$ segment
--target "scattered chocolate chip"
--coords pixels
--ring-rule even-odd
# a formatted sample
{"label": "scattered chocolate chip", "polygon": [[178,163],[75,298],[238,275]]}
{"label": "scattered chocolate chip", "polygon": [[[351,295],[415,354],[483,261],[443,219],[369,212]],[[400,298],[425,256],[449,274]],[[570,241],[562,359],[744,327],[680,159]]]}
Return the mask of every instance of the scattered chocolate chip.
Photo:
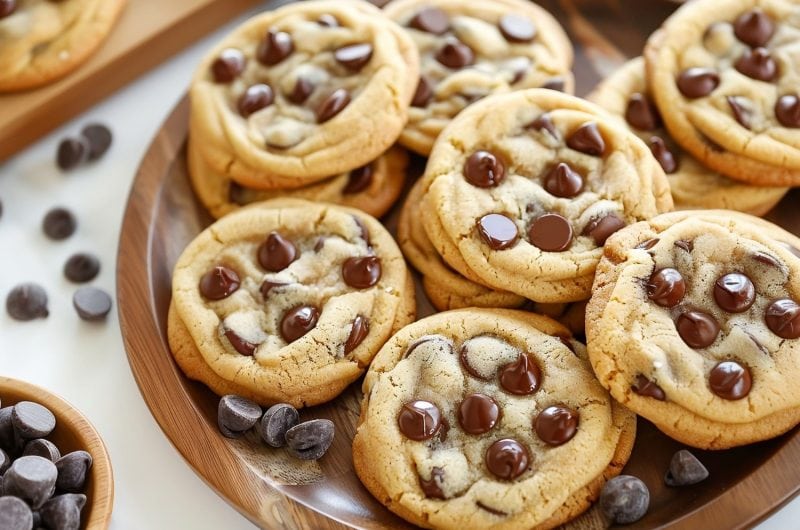
{"label": "scattered chocolate chip", "polygon": [[736,121],[746,129],[751,129],[751,113],[742,102],[745,98],[741,96],[725,96],[733,115]]}
{"label": "scattered chocolate chip", "polygon": [[81,520],[81,512],[86,503],[87,497],[82,494],[77,494],[70,493],[54,497],[45,503],[40,511],[41,521],[48,528],[56,530],[76,530],[80,528]]}
{"label": "scattered chocolate chip", "polygon": [[430,81],[421,75],[411,104],[411,106],[421,108],[426,107],[433,97],[433,88]]}
{"label": "scattered chocolate chip", "polygon": [[755,288],[750,278],[743,274],[739,273],[731,273],[722,276],[717,279],[714,288],[714,297],[718,306],[724,310],[733,313],[740,313],[749,309],[753,304],[755,300]]}
{"label": "scattered chocolate chip", "polygon": [[[31,530],[33,527],[33,516],[30,507],[20,498],[8,495],[9,496],[0,496],[0,528],[7,530]],[[0,18],[10,13],[4,13],[3,7],[6,2],[0,1]]]}
{"label": "scattered chocolate chip", "polygon": [[350,333],[344,344],[344,354],[346,355],[350,353],[363,342],[369,332],[369,320],[365,317],[361,315],[357,315],[352,324]]}
{"label": "scattered chocolate chip", "polygon": [[48,211],[43,220],[42,229],[46,236],[53,240],[63,240],[73,235],[77,227],[77,222],[75,217],[70,211],[65,208],[57,207]]}
{"label": "scattered chocolate chip", "polygon": [[331,28],[339,27],[340,25],[338,19],[334,15],[327,13],[318,16],[317,23],[321,26]]}
{"label": "scattered chocolate chip", "polygon": [[9,293],[6,300],[6,309],[8,314],[16,320],[23,321],[29,321],[38,318],[45,318],[49,315],[47,294],[43,288],[37,284],[33,283],[24,283],[16,286]]}
{"label": "scattered chocolate chip", "polygon": [[561,252],[569,249],[572,244],[574,233],[571,225],[569,221],[561,215],[554,213],[549,213],[541,216],[534,220],[529,229],[528,237],[531,244],[546,252]]}
{"label": "scattered chocolate chip", "polygon": [[13,407],[11,417],[12,424],[17,435],[26,440],[46,437],[53,431],[56,425],[56,421],[55,417],[51,411],[40,404],[28,401],[20,401]]}
{"label": "scattered chocolate chip", "polygon": [[581,175],[570,167],[567,163],[561,162],[550,169],[544,178],[544,188],[552,195],[563,198],[571,198],[576,196],[581,192],[584,183]]}
{"label": "scattered chocolate chip", "polygon": [[768,327],[771,331],[780,337],[786,339],[795,339],[800,337],[800,306],[795,301],[788,299],[782,299],[775,301],[768,306],[765,312],[765,320]]}
{"label": "scattered chocolate chip", "polygon": [[590,221],[585,228],[582,234],[593,238],[596,246],[603,246],[609,237],[626,226],[625,221],[613,213],[604,216],[596,218]]}
{"label": "scattered chocolate chip", "polygon": [[279,63],[293,53],[294,47],[292,36],[285,32],[270,30],[265,37],[260,43],[256,52],[258,61],[267,66],[271,66]]}
{"label": "scattered chocolate chip", "polygon": [[224,329],[224,335],[236,351],[242,355],[249,356],[253,356],[258,348],[258,344],[255,344],[244,339],[231,329]]}
{"label": "scattered chocolate chip", "polygon": [[108,151],[112,143],[112,134],[109,128],[102,124],[89,124],[82,129],[81,134],[88,142],[89,146],[89,150],[88,159],[92,161],[99,159]]}
{"label": "scattered chocolate chip", "polygon": [[[29,440],[25,445],[22,456],[38,456],[49,460],[54,463],[62,457],[57,446],[49,440],[42,438]],[[2,465],[0,465],[0,475],[3,472]]]}
{"label": "scattered chocolate chip", "polygon": [[254,427],[261,417],[262,413],[261,407],[256,403],[246,398],[236,395],[226,395],[221,398],[218,405],[217,416],[218,427],[224,436],[232,438],[240,436],[245,432]]}
{"label": "scattered chocolate chip", "polygon": [[675,241],[674,246],[679,248],[689,253],[693,252],[693,241],[682,240],[679,240]]}
{"label": "scattered chocolate chip", "polygon": [[70,257],[65,264],[63,271],[65,277],[69,280],[75,283],[83,283],[88,282],[96,278],[100,270],[100,263],[98,258],[92,254],[86,253],[78,253]]}
{"label": "scattered chocolate chip", "polygon": [[361,43],[344,46],[334,51],[334,57],[337,62],[349,70],[354,72],[358,72],[368,64],[372,57],[373,49],[372,45],[368,43]]}
{"label": "scattered chocolate chip", "polygon": [[74,493],[78,493],[83,490],[91,467],[93,462],[91,455],[87,452],[82,450],[77,450],[69,453],[63,456],[57,461],[55,465],[58,471],[58,478],[56,482],[56,486],[60,492]]}
{"label": "scattered chocolate chip", "polygon": [[647,397],[650,397],[663,402],[666,398],[665,394],[662,388],[642,374],[637,375],[635,383],[632,385],[632,389],[636,394]]}
{"label": "scattered chocolate chip", "polygon": [[266,270],[272,272],[279,272],[286,268],[299,257],[299,253],[296,247],[292,241],[286,238],[276,231],[272,231],[264,242],[259,247],[257,252],[259,264]]}
{"label": "scattered chocolate chip", "polygon": [[751,374],[748,368],[734,361],[724,361],[717,364],[711,371],[709,378],[709,385],[712,391],[721,398],[728,400],[736,400],[741,399],[749,394],[752,384]]}
{"label": "scattered chocolate chip", "polygon": [[71,170],[83,164],[89,159],[89,155],[91,148],[88,140],[81,136],[74,138],[66,138],[60,142],[57,151],[56,162],[58,167],[62,170],[66,171]]}
{"label": "scattered chocolate chip", "polygon": [[664,268],[656,271],[652,274],[645,286],[648,296],[648,298],[660,306],[669,308],[674,307],[680,303],[684,296],[686,291],[686,284],[680,272],[672,268]]}
{"label": "scattered chocolate chip", "polygon": [[518,230],[516,225],[513,220],[504,215],[495,213],[485,215],[478,220],[477,226],[478,232],[485,243],[493,250],[503,250],[511,247],[518,241]]}
{"label": "scattered chocolate chip", "polygon": [[373,256],[367,256],[363,257],[353,257],[346,259],[342,266],[342,275],[346,284],[357,289],[365,289],[376,285],[380,279],[382,274],[382,270],[380,258]]}
{"label": "scattered chocolate chip", "polygon": [[460,404],[458,410],[458,420],[463,430],[469,434],[477,435],[485,433],[489,431],[496,425],[499,420],[501,411],[499,406],[495,400],[489,396],[484,394],[476,393],[467,396]]}
{"label": "scattered chocolate chip", "polygon": [[464,175],[468,182],[480,188],[485,188],[496,187],[505,179],[506,169],[505,165],[501,157],[491,152],[483,150],[480,150],[473,153],[467,160],[464,167]]}
{"label": "scattered chocolate chip", "polygon": [[683,95],[688,98],[694,99],[707,96],[717,88],[720,82],[719,74],[715,71],[708,68],[694,67],[686,70],[681,73],[677,81],[678,88]]}
{"label": "scattered chocolate chip", "polygon": [[3,18],[9,16],[14,13],[17,7],[17,0],[0,0],[0,18]]}
{"label": "scattered chocolate chip", "polygon": [[280,327],[281,335],[288,344],[300,338],[313,329],[316,325],[320,315],[320,311],[317,307],[309,305],[302,305],[288,310],[282,319]]}
{"label": "scattered chocolate chip", "polygon": [[664,477],[665,484],[672,487],[693,485],[703,481],[710,475],[707,469],[690,451],[684,449],[676,452],[671,459],[669,467]]}
{"label": "scattered chocolate chip", "polygon": [[751,78],[762,81],[769,82],[773,81],[778,75],[778,66],[776,62],[765,48],[756,48],[752,50],[746,50],[743,54],[734,64],[737,71]]}
{"label": "scattered chocolate chip", "polygon": [[311,81],[302,77],[298,77],[291,93],[287,94],[287,97],[291,102],[299,105],[305,102],[313,92],[315,87]]}
{"label": "scattered chocolate chip", "polygon": [[775,29],[775,25],[771,19],[759,9],[754,9],[744,13],[738,17],[734,23],[734,33],[739,40],[752,47],[758,47],[763,46],[770,40],[774,33]]}
{"label": "scattered chocolate chip", "polygon": [[18,497],[29,504],[32,509],[38,509],[52,496],[55,491],[58,475],[57,466],[48,459],[37,456],[24,456],[15,460],[3,476],[3,486],[4,494]]}
{"label": "scattered chocolate chip", "polygon": [[440,411],[436,405],[427,401],[420,400],[416,400],[404,404],[401,409],[398,415],[398,426],[402,434],[413,441],[423,441],[432,438],[440,429],[442,417]]}
{"label": "scattered chocolate chip", "polygon": [[648,143],[651,151],[653,155],[659,163],[665,173],[672,174],[676,172],[678,168],[678,164],[673,153],[671,152],[662,138],[658,136],[652,136]]}
{"label": "scattered chocolate chip", "polygon": [[239,50],[235,48],[227,48],[221,51],[219,56],[212,64],[211,68],[215,82],[220,83],[229,83],[239,76],[244,70],[246,63],[246,59],[243,53]]}
{"label": "scattered chocolate chip", "polygon": [[519,395],[529,395],[534,393],[539,387],[542,378],[540,370],[535,360],[526,354],[521,354],[515,361],[504,366],[499,369],[499,381],[503,389],[512,394]]}
{"label": "scattered chocolate chip", "polygon": [[513,439],[502,439],[493,443],[487,450],[485,456],[485,462],[488,469],[492,474],[499,478],[506,480],[512,480],[523,474],[529,468],[530,458],[528,450],[525,446]]}
{"label": "scattered chocolate chip", "polygon": [[432,34],[441,35],[447,32],[450,27],[448,14],[439,8],[431,7],[427,7],[420,10],[409,22],[409,26],[415,29]]}
{"label": "scattered chocolate chip", "polygon": [[567,138],[567,147],[592,156],[601,156],[605,150],[605,142],[595,122],[590,122],[583,125],[571,133]]}
{"label": "scattered chocolate chip", "polygon": [[698,349],[705,348],[713,344],[719,333],[720,329],[719,325],[712,315],[699,311],[696,310],[683,313],[677,318],[676,325],[679,334],[686,344],[693,348]]}
{"label": "scattered chocolate chip", "polygon": [[638,478],[628,475],[620,475],[609,480],[602,488],[599,501],[602,512],[611,521],[618,524],[628,524],[639,520],[645,515],[649,507],[650,495],[647,486]]}
{"label": "scattered chocolate chip", "polygon": [[374,170],[372,164],[369,164],[362,167],[352,170],[349,174],[347,183],[342,192],[345,194],[353,194],[361,192],[367,189],[373,183]]}
{"label": "scattered chocolate chip", "polygon": [[332,421],[325,419],[315,419],[298,424],[287,431],[285,437],[287,447],[290,453],[297,458],[305,460],[316,460],[320,458],[325,454],[332,443],[334,438],[334,425]]}
{"label": "scattered chocolate chip", "polygon": [[110,311],[112,306],[112,300],[109,294],[103,290],[95,287],[86,286],[78,289],[73,296],[73,306],[81,319],[87,321],[100,321],[104,320]]}
{"label": "scattered chocolate chip", "polygon": [[534,428],[539,438],[547,444],[553,446],[558,446],[567,442],[573,438],[577,431],[579,420],[579,415],[577,411],[564,406],[550,406],[539,413],[534,421]]}
{"label": "scattered chocolate chip", "polygon": [[777,120],[785,127],[790,128],[800,128],[800,100],[797,95],[792,94],[780,96],[775,105],[775,112]]}
{"label": "scattered chocolate chip", "polygon": [[468,46],[460,41],[455,40],[446,43],[437,53],[435,57],[438,62],[451,69],[459,69],[473,64],[475,59],[474,51]]}
{"label": "scattered chocolate chip", "polygon": [[260,421],[259,430],[260,435],[263,441],[272,447],[278,448],[284,446],[286,442],[286,432],[297,424],[299,420],[299,412],[293,406],[284,403],[271,406],[264,414]]}
{"label": "scattered chocolate chip", "polygon": [[247,88],[238,100],[237,107],[240,115],[246,118],[258,111],[271,105],[274,99],[274,94],[272,88],[266,84],[256,84]]}
{"label": "scattered chocolate chip", "polygon": [[645,250],[649,250],[653,248],[660,240],[658,238],[654,238],[652,239],[646,240],[641,243],[640,243],[635,247],[636,249]]}
{"label": "scattered chocolate chip", "polygon": [[326,98],[322,102],[318,107],[316,113],[318,123],[323,123],[328,121],[337,115],[350,103],[351,99],[350,93],[345,88],[339,88],[332,93]]}
{"label": "scattered chocolate chip", "polygon": [[552,137],[557,139],[559,136],[558,132],[549,114],[545,113],[535,119],[527,128],[532,129],[538,131],[545,131],[549,133]]}
{"label": "scattered chocolate chip", "polygon": [[240,279],[235,270],[225,266],[218,265],[213,268],[202,277],[199,283],[199,291],[204,298],[214,301],[226,298],[239,289],[241,283]]}
{"label": "scattered chocolate chip", "polygon": [[537,36],[537,30],[534,24],[529,18],[512,14],[508,14],[501,17],[498,26],[504,37],[510,42],[519,43],[531,42]]}
{"label": "scattered chocolate chip", "polygon": [[430,479],[426,480],[420,476],[419,479],[420,486],[427,498],[431,498],[446,499],[441,487],[444,481],[445,474],[444,469],[437,467],[433,467],[431,470]]}
{"label": "scattered chocolate chip", "polygon": [[661,123],[661,119],[658,110],[649,98],[644,94],[638,92],[631,95],[628,101],[625,113],[625,118],[629,125],[641,131],[653,131],[660,127]]}

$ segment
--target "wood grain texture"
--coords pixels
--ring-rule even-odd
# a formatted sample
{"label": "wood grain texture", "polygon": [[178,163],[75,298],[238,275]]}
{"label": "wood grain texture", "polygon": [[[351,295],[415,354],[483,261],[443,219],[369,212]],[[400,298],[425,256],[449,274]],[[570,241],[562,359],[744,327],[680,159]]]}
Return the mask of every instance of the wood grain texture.
{"label": "wood grain texture", "polygon": [[[193,197],[187,178],[184,159],[189,105],[185,98],[163,125],[142,162],[132,189],[122,229],[117,266],[119,315],[130,365],[144,398],[162,429],[187,461],[203,479],[243,515],[264,528],[315,529],[353,528],[388,529],[411,528],[372,498],[353,473],[350,446],[359,412],[360,380],[333,402],[302,412],[302,419],[325,417],[334,420],[337,429],[334,444],[317,468],[286,470],[283,450],[271,450],[256,440],[234,441],[223,438],[216,430],[217,397],[201,384],[187,380],[172,360],[166,341],[166,322],[170,296],[171,271],[183,247],[212,220]],[[711,471],[711,477],[701,485],[676,490],[663,485],[663,474],[673,453],[682,447],[641,419],[634,453],[624,472],[638,476],[646,482],[652,494],[649,515],[628,529],[734,529],[751,527],[797,493],[800,488],[800,434],[797,429],[775,440],[723,452],[694,451]],[[576,73],[579,93],[586,93],[614,63],[639,53],[649,32],[675,7],[673,3],[638,0],[546,0],[541,2],[564,23],[576,45]],[[800,193],[794,192],[770,215],[773,220],[797,234],[800,221],[795,213]],[[567,527],[574,530],[595,530],[606,525],[593,509]],[[420,317],[433,312],[417,282]],[[397,207],[384,220],[389,230],[395,230]],[[411,167],[418,176],[424,161],[416,158]]]}
{"label": "wood grain texture", "polygon": [[107,39],[90,59],[65,77],[49,85],[33,90],[9,94],[0,94],[0,162],[131,81],[138,76],[247,8],[257,3],[257,0],[130,0],[117,24]]}
{"label": "wood grain texture", "polygon": [[0,377],[0,399],[3,407],[9,406],[21,401],[33,401],[46,407],[56,416],[56,429],[47,438],[57,445],[62,454],[78,450],[84,450],[91,454],[93,462],[86,488],[87,503],[82,513],[83,529],[88,530],[106,530],[109,526],[112,513],[114,497],[114,488],[113,473],[109,456],[105,446],[98,433],[83,414],[63,399],[41,388],[29,383],[5,377]]}

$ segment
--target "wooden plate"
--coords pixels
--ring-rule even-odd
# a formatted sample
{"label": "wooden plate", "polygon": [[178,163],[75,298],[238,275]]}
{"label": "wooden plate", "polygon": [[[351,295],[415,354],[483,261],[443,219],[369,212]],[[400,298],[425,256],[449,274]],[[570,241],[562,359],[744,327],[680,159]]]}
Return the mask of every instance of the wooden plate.
{"label": "wooden plate", "polygon": [[57,445],[62,454],[78,450],[86,450],[92,457],[93,462],[86,488],[87,503],[84,508],[82,518],[85,530],[104,530],[108,528],[111,518],[114,496],[113,474],[109,456],[102,440],[96,430],[81,412],[63,399],[41,388],[26,382],[5,377],[0,377],[0,399],[4,408],[22,401],[33,401],[46,407],[56,416],[56,429],[47,438]]}
{"label": "wooden plate", "polygon": [[[187,180],[184,158],[189,103],[184,99],[167,119],[144,158],[133,187],[124,219],[118,257],[118,301],[122,330],[131,368],[144,398],[162,429],[188,462],[207,483],[251,521],[268,528],[410,528],[371,497],[353,473],[350,446],[359,409],[359,383],[353,384],[347,392],[331,403],[302,412],[305,419],[321,417],[331,418],[337,426],[335,442],[316,470],[318,481],[303,485],[289,485],[270,474],[263,464],[275,455],[263,446],[227,440],[216,429],[217,397],[204,386],[186,379],[172,360],[165,337],[172,267],[187,243],[211,221],[194,198]],[[709,479],[695,488],[665,489],[662,476],[674,451],[681,446],[658,432],[647,422],[642,420],[633,456],[625,471],[642,478],[651,490],[651,508],[646,518],[626,528],[748,528],[795,495],[800,487],[800,433],[796,430],[780,438],[752,446],[721,452],[696,452],[712,473]],[[629,57],[640,53],[647,35],[675,8],[674,3],[651,0],[555,0],[543,2],[566,26],[577,45],[576,70],[580,95],[587,92],[599,79]],[[773,213],[771,218],[796,233],[800,227],[796,214],[800,193],[791,193]],[[576,528],[597,528],[599,519],[591,512],[569,526]],[[433,311],[418,287],[420,317]],[[392,228],[396,210],[385,219]]]}

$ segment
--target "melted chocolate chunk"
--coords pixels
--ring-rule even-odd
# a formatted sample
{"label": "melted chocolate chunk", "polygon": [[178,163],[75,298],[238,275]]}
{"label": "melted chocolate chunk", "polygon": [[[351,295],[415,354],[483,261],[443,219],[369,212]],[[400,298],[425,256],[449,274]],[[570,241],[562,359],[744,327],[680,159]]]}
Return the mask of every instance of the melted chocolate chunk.
{"label": "melted chocolate chunk", "polygon": [[346,284],[357,289],[365,289],[376,285],[380,279],[382,274],[381,261],[377,256],[366,256],[364,257],[353,257],[346,259],[342,266],[342,275]]}
{"label": "melted chocolate chunk", "polygon": [[770,82],[776,79],[778,75],[778,66],[776,62],[765,48],[756,48],[752,50],[746,50],[742,56],[734,63],[736,70],[749,77],[761,81]]}
{"label": "melted chocolate chunk", "polygon": [[625,221],[615,214],[609,214],[602,217],[596,218],[589,222],[585,228],[582,234],[593,238],[597,246],[603,246],[609,237],[626,226]]}
{"label": "melted chocolate chunk", "polygon": [[755,288],[750,278],[743,274],[739,273],[731,273],[722,276],[716,282],[714,288],[714,297],[718,306],[724,310],[733,313],[740,313],[748,310],[753,304],[755,300]]}
{"label": "melted chocolate chunk", "polygon": [[567,219],[558,214],[553,213],[549,213],[541,216],[534,220],[530,227],[528,235],[531,244],[546,252],[561,252],[570,248],[572,244],[574,233],[571,225]]}
{"label": "melted chocolate chunk", "polygon": [[696,310],[683,313],[679,316],[676,322],[676,326],[679,334],[686,344],[693,348],[698,349],[706,348],[715,342],[720,330],[719,325],[712,315],[699,311]]}
{"label": "melted chocolate chunk", "polygon": [[475,370],[469,362],[469,358],[468,345],[464,344],[461,348],[460,353],[460,360],[463,368],[472,376],[480,380],[489,380],[476,370]]}
{"label": "melted chocolate chunk", "polygon": [[800,100],[796,94],[788,94],[780,97],[775,105],[775,112],[777,120],[785,127],[790,128],[800,128]]}
{"label": "melted chocolate chunk", "polygon": [[656,238],[654,238],[642,242],[638,244],[635,248],[637,249],[644,250],[649,250],[653,248],[660,240]]}
{"label": "melted chocolate chunk", "polygon": [[347,183],[343,190],[343,194],[353,194],[361,192],[369,188],[373,181],[374,171],[372,164],[368,164],[368,165],[352,170],[349,174]]}
{"label": "melted chocolate chunk", "polygon": [[212,64],[211,68],[215,83],[230,83],[244,71],[246,59],[243,53],[239,50],[235,48],[227,48],[221,51],[219,56]]}
{"label": "melted chocolate chunk", "polygon": [[487,214],[479,219],[477,224],[478,232],[485,243],[493,250],[501,250],[509,248],[517,242],[518,238],[518,230],[516,225],[513,220],[502,214]]}
{"label": "melted chocolate chunk", "polygon": [[468,182],[475,186],[482,188],[497,187],[503,180],[506,173],[505,165],[502,159],[497,155],[488,151],[480,150],[473,153],[467,160],[464,167],[464,175]]}
{"label": "melted chocolate chunk", "polygon": [[256,53],[258,61],[267,66],[271,66],[279,63],[292,54],[294,50],[293,38],[286,32],[270,30],[259,45]]}
{"label": "melted chocolate chunk", "polygon": [[461,427],[466,433],[476,435],[483,434],[495,427],[499,420],[501,412],[500,407],[494,399],[484,394],[476,393],[467,396],[461,403],[458,409],[458,420]]}
{"label": "melted chocolate chunk", "polygon": [[649,279],[645,287],[648,295],[648,298],[660,306],[670,308],[677,306],[684,297],[686,290],[686,284],[680,272],[672,268],[664,268],[654,272]]}
{"label": "melted chocolate chunk", "polygon": [[438,62],[447,67],[453,69],[459,69],[473,64],[475,59],[474,51],[465,44],[456,40],[447,43],[438,51],[435,57]]}
{"label": "melted chocolate chunk", "polygon": [[293,103],[299,105],[305,102],[313,92],[316,86],[309,80],[302,77],[298,77],[291,93],[287,94],[287,98]]}
{"label": "melted chocolate chunk", "polygon": [[650,397],[663,402],[666,398],[665,394],[662,388],[642,374],[638,374],[635,382],[632,386],[632,390],[637,394],[646,397]]}
{"label": "melted chocolate chunk", "polygon": [[342,65],[349,70],[353,72],[358,72],[366,66],[372,58],[373,52],[373,48],[371,44],[367,43],[361,43],[342,47],[334,51],[334,57],[338,63]]}
{"label": "melted chocolate chunk", "polygon": [[276,231],[272,231],[268,236],[264,243],[260,245],[257,251],[258,260],[261,266],[266,270],[272,272],[278,272],[286,268],[299,257],[299,253],[295,245]]}
{"label": "melted chocolate chunk", "polygon": [[751,129],[751,112],[740,102],[746,98],[739,96],[727,96],[726,99],[733,115],[736,121],[746,129]]}
{"label": "melted chocolate chunk", "polygon": [[626,109],[625,118],[629,125],[641,131],[653,131],[660,127],[661,123],[661,118],[656,107],[646,95],[641,93],[635,93],[630,96]]}
{"label": "melted chocolate chunk", "polygon": [[501,479],[508,480],[512,480],[520,476],[528,469],[530,461],[529,452],[525,446],[513,439],[502,439],[493,443],[487,450],[485,457],[485,462],[487,467],[492,474]]}
{"label": "melted chocolate chunk", "polygon": [[581,175],[570,167],[567,163],[561,162],[550,169],[544,178],[544,188],[552,195],[562,198],[571,198],[577,196],[583,188],[583,179]]}
{"label": "melted chocolate chunk", "polygon": [[519,395],[529,395],[534,393],[539,388],[542,377],[540,369],[534,359],[526,354],[521,354],[515,361],[500,368],[499,373],[499,381],[503,389],[512,394]]}
{"label": "melted chocolate chunk", "polygon": [[409,22],[409,26],[415,29],[432,34],[441,35],[447,32],[450,28],[450,24],[448,14],[439,8],[431,7],[427,7],[419,11]]}
{"label": "melted chocolate chunk", "polygon": [[232,330],[230,329],[225,329],[224,334],[234,349],[239,353],[246,356],[253,356],[258,346],[258,345],[245,340]]}
{"label": "melted chocolate chunk", "polygon": [[230,268],[223,266],[216,266],[211,270],[202,276],[199,283],[199,290],[203,297],[209,300],[220,300],[226,298],[235,292],[240,286],[240,279],[236,271]]}
{"label": "melted chocolate chunk", "polygon": [[601,156],[604,152],[606,147],[605,142],[595,122],[590,122],[583,125],[569,135],[567,139],[567,147],[592,156]]}
{"label": "melted chocolate chunk", "polygon": [[317,307],[309,305],[302,305],[288,310],[282,319],[280,326],[280,331],[282,336],[288,344],[300,338],[313,329],[316,325],[320,315],[320,311]]}
{"label": "melted chocolate chunk", "polygon": [[421,76],[418,83],[411,105],[414,107],[422,108],[426,107],[433,97],[433,88],[430,81],[423,76]]}
{"label": "melted chocolate chunk", "polygon": [[800,306],[795,301],[788,299],[782,299],[775,301],[766,308],[765,315],[765,320],[768,328],[774,333],[780,337],[786,339],[795,339],[800,337]]}
{"label": "melted chocolate chunk", "polygon": [[707,96],[717,88],[720,82],[719,74],[714,70],[707,68],[694,67],[683,71],[678,78],[677,83],[680,92],[687,98],[694,99]]}
{"label": "melted chocolate chunk", "polygon": [[369,332],[369,320],[365,317],[361,315],[357,315],[353,321],[350,333],[344,345],[344,351],[345,355],[350,353],[363,342]]}
{"label": "melted chocolate chunk", "polygon": [[328,121],[340,113],[351,101],[351,95],[345,88],[339,88],[329,95],[318,107],[316,113],[318,123],[323,123]]}
{"label": "melted chocolate chunk", "polygon": [[531,42],[537,36],[537,28],[529,18],[512,14],[508,14],[501,17],[498,26],[502,34],[509,42],[518,43],[522,43]]}
{"label": "melted chocolate chunk", "polygon": [[408,438],[415,441],[423,441],[432,438],[440,428],[441,424],[441,413],[436,405],[427,401],[419,400],[415,400],[403,405],[398,415],[398,425],[402,434]]}
{"label": "melted chocolate chunk", "polygon": [[653,155],[659,163],[665,173],[672,174],[676,172],[678,168],[678,164],[673,153],[671,152],[662,138],[658,136],[652,136],[648,143],[651,151]]}
{"label": "melted chocolate chunk", "polygon": [[532,129],[538,131],[545,131],[551,135],[552,137],[557,139],[559,136],[558,131],[555,126],[549,114],[545,113],[535,119],[527,128]]}
{"label": "melted chocolate chunk", "polygon": [[737,400],[746,397],[749,393],[752,386],[752,380],[750,372],[748,368],[734,361],[724,361],[717,364],[711,371],[709,378],[709,385],[712,391],[721,398],[728,400]]}
{"label": "melted chocolate chunk", "polygon": [[427,498],[432,498],[445,499],[445,496],[441,488],[441,485],[444,481],[445,474],[444,469],[437,467],[433,467],[431,470],[431,476],[429,480],[425,480],[420,475],[419,480],[420,486]]}
{"label": "melted chocolate chunk", "polygon": [[241,116],[248,117],[258,111],[271,105],[274,100],[274,96],[272,88],[268,85],[264,84],[257,84],[249,87],[242,95],[239,99],[237,105],[238,110]]}
{"label": "melted chocolate chunk", "polygon": [[579,420],[579,415],[577,411],[564,406],[550,406],[541,412],[536,418],[534,422],[534,428],[539,438],[547,444],[553,446],[558,446],[567,442],[573,438],[577,431]]}
{"label": "melted chocolate chunk", "polygon": [[754,9],[744,13],[738,17],[734,23],[734,33],[739,40],[752,47],[758,47],[766,45],[773,35],[775,30],[775,25],[771,19],[759,9]]}

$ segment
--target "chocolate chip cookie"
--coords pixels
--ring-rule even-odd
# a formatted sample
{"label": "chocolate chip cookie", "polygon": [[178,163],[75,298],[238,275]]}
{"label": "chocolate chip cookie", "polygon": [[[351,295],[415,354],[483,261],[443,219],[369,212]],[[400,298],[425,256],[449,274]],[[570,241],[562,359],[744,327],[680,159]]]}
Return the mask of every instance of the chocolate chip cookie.
{"label": "chocolate chip cookie", "polygon": [[208,54],[198,68],[190,90],[191,104],[190,132],[203,147],[204,158],[213,169],[229,176],[242,185],[258,189],[302,187],[369,164],[394,144],[407,120],[407,112],[418,74],[418,57],[411,38],[372,5],[354,0],[296,2],[258,15],[236,29]]}
{"label": "chocolate chip cookie", "polygon": [[796,49],[800,42],[800,4],[791,0],[699,0],[683,5],[649,40],[645,52],[649,80],[656,103],[673,138],[705,165],[730,177],[756,185],[787,186],[800,184],[800,98],[797,87]]}
{"label": "chocolate chip cookie", "polygon": [[71,72],[90,57],[107,37],[126,4],[125,0],[5,0],[0,3],[0,92],[6,92],[30,89],[49,83]]}
{"label": "chocolate chip cookie", "polygon": [[217,219],[241,207],[257,202],[280,197],[295,198],[333,203],[360,209],[375,217],[382,217],[399,197],[405,183],[408,155],[404,149],[396,146],[391,148],[376,160],[364,166],[309,186],[285,190],[262,190],[245,187],[210,167],[203,158],[201,151],[190,138],[187,149],[189,174],[196,195],[206,208]]}
{"label": "chocolate chip cookie", "polygon": [[173,355],[188,377],[202,381],[220,395],[236,393],[265,405],[280,402],[289,403],[297,407],[313,405],[332,399],[363,373],[375,353],[395,331],[415,318],[413,286],[400,251],[385,228],[373,218],[357,210],[327,204],[279,198],[233,212],[203,231],[186,249],[175,265],[168,335]]}
{"label": "chocolate chip cookie", "polygon": [[360,479],[377,499],[402,518],[423,527],[441,529],[486,528],[553,528],[579,515],[596,499],[605,481],[618,474],[630,455],[635,434],[635,415],[615,403],[594,378],[584,356],[584,346],[570,337],[566,329],[546,317],[517,311],[468,309],[440,313],[405,327],[379,351],[365,379],[361,418],[353,443],[354,466]]}
{"label": "chocolate chip cookie", "polygon": [[800,423],[800,396],[791,378],[800,346],[800,282],[797,271],[800,266],[800,239],[770,223],[744,214],[721,210],[669,213],[627,227],[610,238],[598,269],[586,320],[589,355],[597,378],[620,403],[646,418],[671,437],[694,447],[719,449],[752,443],[779,435]]}
{"label": "chocolate chip cookie", "polygon": [[466,109],[444,131],[433,150],[424,176],[426,191],[421,210],[425,230],[435,248],[448,264],[470,280],[493,288],[509,291],[538,302],[559,303],[585,300],[589,297],[595,268],[607,238],[622,227],[672,209],[672,200],[664,172],[643,142],[593,104],[551,90],[533,89],[493,96]]}
{"label": "chocolate chip cookie", "polygon": [[409,122],[400,139],[403,145],[425,156],[430,154],[434,141],[451,119],[471,103],[490,94],[528,88],[544,87],[571,92],[574,85],[570,71],[573,55],[571,43],[557,21],[548,13],[533,3],[519,0],[398,0],[385,7],[386,14],[407,30],[414,40],[421,56],[420,76],[409,113]]}
{"label": "chocolate chip cookie", "polygon": [[730,179],[705,167],[702,163],[680,147],[669,135],[664,126],[662,116],[652,99],[646,83],[644,62],[642,58],[636,58],[626,64],[594,90],[587,98],[612,113],[624,119],[629,128],[648,144],[667,175],[676,209],[732,209],[755,215],[763,215],[773,208],[787,192],[789,188],[755,186]]}

